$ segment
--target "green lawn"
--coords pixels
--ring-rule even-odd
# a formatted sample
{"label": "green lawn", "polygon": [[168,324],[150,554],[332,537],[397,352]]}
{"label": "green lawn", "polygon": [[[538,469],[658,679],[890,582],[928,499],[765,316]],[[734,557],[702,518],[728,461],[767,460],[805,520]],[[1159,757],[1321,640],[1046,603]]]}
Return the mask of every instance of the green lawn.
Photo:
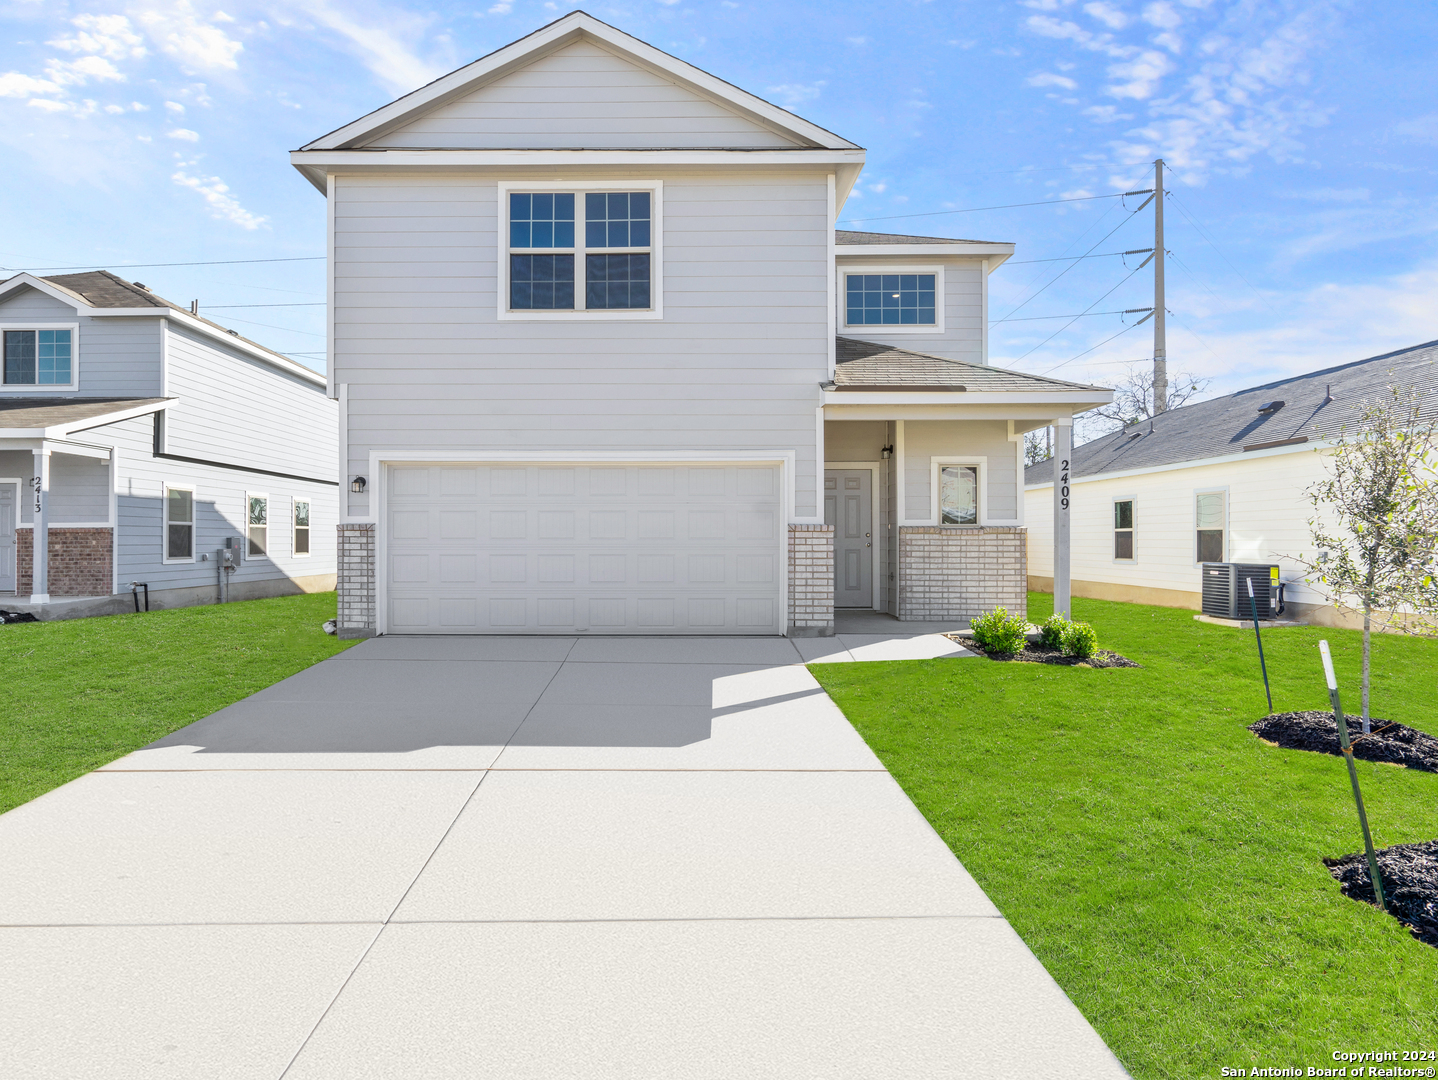
{"label": "green lawn", "polygon": [[335,615],[335,594],[331,592],[139,614],[0,626],[0,785],[0,813],[119,757],[353,645],[324,634],[320,624]]}
{"label": "green lawn", "polygon": [[[974,659],[812,666],[812,670],[912,799],[1129,1069],[1139,1078],[1218,1076],[1222,1066],[1332,1066],[1336,1049],[1438,1049],[1438,949],[1414,941],[1394,919],[1341,896],[1320,858],[1361,850],[1362,840],[1342,759],[1265,746],[1244,728],[1267,711],[1252,633],[1194,622],[1191,611],[1077,599],[1074,614],[1097,627],[1101,644],[1140,662],[1142,670],[1072,668]],[[1294,627],[1265,634],[1276,711],[1328,708],[1316,642],[1325,636],[1332,645],[1346,711],[1358,712],[1361,634]],[[1373,713],[1438,734],[1438,642],[1375,635]],[[1438,838],[1438,775],[1359,761],[1358,769],[1377,845]],[[1030,618],[1037,623],[1053,609],[1051,596],[1030,594]]]}

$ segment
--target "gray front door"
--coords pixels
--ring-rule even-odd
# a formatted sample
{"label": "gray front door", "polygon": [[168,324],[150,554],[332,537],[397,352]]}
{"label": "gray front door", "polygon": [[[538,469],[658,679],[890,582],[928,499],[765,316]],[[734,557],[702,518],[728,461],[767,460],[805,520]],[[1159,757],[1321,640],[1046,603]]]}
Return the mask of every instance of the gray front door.
{"label": "gray front door", "polygon": [[13,591],[16,587],[16,558],[17,484],[0,484],[0,591]]}
{"label": "gray front door", "polygon": [[835,586],[834,603],[837,608],[873,608],[873,551],[871,490],[872,486],[872,471],[867,469],[827,470],[825,476],[825,523],[835,527]]}

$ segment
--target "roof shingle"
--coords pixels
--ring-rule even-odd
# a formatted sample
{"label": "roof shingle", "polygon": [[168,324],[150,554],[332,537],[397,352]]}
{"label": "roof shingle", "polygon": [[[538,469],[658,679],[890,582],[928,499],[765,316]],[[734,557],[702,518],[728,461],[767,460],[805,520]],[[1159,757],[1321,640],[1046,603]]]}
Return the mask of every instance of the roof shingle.
{"label": "roof shingle", "polygon": [[860,231],[835,230],[835,246],[894,244],[963,245],[997,243],[992,241],[944,238]]}
{"label": "roof shingle", "polygon": [[1105,389],[925,354],[841,336],[836,338],[837,348],[835,383],[841,388],[871,386],[888,388],[906,384],[924,388],[953,387],[975,392],[1000,392],[1094,390]]}

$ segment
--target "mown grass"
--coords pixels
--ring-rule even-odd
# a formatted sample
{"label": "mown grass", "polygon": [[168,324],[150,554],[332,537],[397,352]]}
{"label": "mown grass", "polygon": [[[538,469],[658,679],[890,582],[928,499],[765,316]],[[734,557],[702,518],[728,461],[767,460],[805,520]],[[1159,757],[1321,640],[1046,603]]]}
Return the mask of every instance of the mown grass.
{"label": "mown grass", "polygon": [[336,612],[334,592],[109,617],[0,626],[0,808],[4,812],[353,645],[326,635],[320,626]]}
{"label": "mown grass", "polygon": [[[1320,859],[1362,849],[1346,768],[1338,757],[1271,748],[1244,728],[1267,711],[1253,633],[1197,623],[1189,611],[1077,599],[1075,616],[1097,627],[1101,644],[1142,663],[1142,669],[1086,669],[972,659],[812,666],[813,672],[951,848],[1133,1074],[1140,1078],[1217,1076],[1223,1066],[1333,1066],[1332,1050],[1438,1048],[1438,950],[1414,940],[1394,919],[1342,896]],[[1328,707],[1316,642],[1327,637],[1333,649],[1346,711],[1357,711],[1361,635],[1347,631],[1289,628],[1264,635],[1276,711]],[[1438,642],[1382,635],[1374,643],[1373,713],[1438,734]],[[1358,767],[1376,844],[1438,838],[1438,775],[1360,761]],[[1052,610],[1051,596],[1030,594],[1030,618],[1038,622]]]}

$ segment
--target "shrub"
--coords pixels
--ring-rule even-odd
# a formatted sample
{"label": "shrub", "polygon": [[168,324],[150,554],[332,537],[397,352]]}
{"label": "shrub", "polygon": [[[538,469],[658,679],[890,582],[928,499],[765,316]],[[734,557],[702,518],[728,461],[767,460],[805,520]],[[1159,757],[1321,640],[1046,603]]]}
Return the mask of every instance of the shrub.
{"label": "shrub", "polygon": [[1061,649],[1064,654],[1084,659],[1092,657],[1097,652],[1097,633],[1090,624],[1083,622],[1072,622],[1063,630],[1061,641]]}
{"label": "shrub", "polygon": [[1052,613],[1041,626],[1041,644],[1052,649],[1061,649],[1064,633],[1074,624],[1060,613]]}
{"label": "shrub", "polygon": [[1026,635],[1027,621],[1016,615],[1010,615],[1004,607],[997,607],[993,611],[970,620],[975,643],[990,651],[1005,654],[1012,654],[1022,651],[1027,642]]}

